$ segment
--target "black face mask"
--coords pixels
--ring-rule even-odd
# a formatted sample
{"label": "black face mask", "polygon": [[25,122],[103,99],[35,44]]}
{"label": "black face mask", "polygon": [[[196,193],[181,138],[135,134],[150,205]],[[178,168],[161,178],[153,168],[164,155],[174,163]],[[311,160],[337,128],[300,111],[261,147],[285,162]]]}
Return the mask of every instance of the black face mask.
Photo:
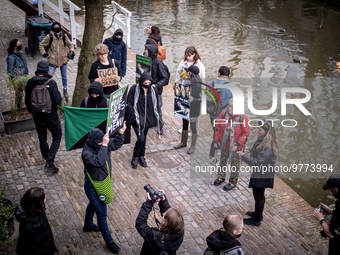
{"label": "black face mask", "polygon": [[114,40],[114,41],[118,42],[122,41],[122,38],[117,38],[115,35]]}
{"label": "black face mask", "polygon": [[18,45],[20,46],[17,46],[17,51],[20,51],[22,49],[22,45]]}
{"label": "black face mask", "polygon": [[95,104],[98,104],[101,100],[101,96],[94,97],[90,96],[90,100]]}
{"label": "black face mask", "polygon": [[57,27],[53,29],[54,32],[59,33],[61,30],[61,28],[59,27]]}
{"label": "black face mask", "polygon": [[151,87],[151,83],[150,85],[146,85],[142,84],[142,88],[143,87],[147,89],[150,89]]}

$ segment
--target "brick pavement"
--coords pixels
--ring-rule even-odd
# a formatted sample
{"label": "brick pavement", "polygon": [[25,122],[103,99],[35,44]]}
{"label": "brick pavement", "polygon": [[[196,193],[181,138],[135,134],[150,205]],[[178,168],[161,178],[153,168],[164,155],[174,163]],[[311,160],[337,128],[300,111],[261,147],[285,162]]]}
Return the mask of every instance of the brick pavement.
{"label": "brick pavement", "polygon": [[[113,202],[108,205],[108,222],[113,238],[123,250],[118,254],[139,254],[143,240],[134,228],[135,220],[145,196],[144,185],[149,183],[156,189],[164,189],[172,206],[180,209],[184,215],[185,225],[185,239],[178,254],[202,254],[206,247],[205,239],[212,231],[221,227],[223,219],[227,214],[234,213],[244,216],[246,211],[254,209],[254,202],[249,188],[248,190],[249,175],[241,174],[238,187],[227,194],[222,188],[211,185],[211,176],[193,177],[189,170],[191,165],[204,163],[208,157],[208,150],[211,139],[209,122],[206,116],[202,116],[197,150],[191,157],[186,153],[186,149],[174,150],[173,146],[181,138],[177,131],[181,126],[181,120],[172,114],[173,100],[171,85],[164,89],[164,101],[163,114],[165,122],[164,135],[159,139],[155,129],[150,130],[147,143],[146,159],[148,164],[147,168],[139,167],[135,170],[130,167],[130,163],[135,137],[133,133],[132,145],[125,145],[118,151],[112,154],[113,169],[112,173],[113,187],[115,196]],[[4,194],[18,203],[25,191],[31,187],[38,186],[44,188],[47,198],[47,216],[52,227],[59,254],[109,254],[101,235],[97,233],[83,233],[82,229],[86,206],[88,201],[83,189],[84,172],[80,156],[81,150],[66,152],[64,138],[56,157],[56,164],[60,169],[59,174],[53,175],[43,169],[44,161],[40,154],[37,134],[34,130],[9,136],[1,134],[0,143],[0,187],[9,182]],[[266,190],[266,202],[263,221],[260,228],[246,226],[240,239],[246,254],[326,254],[328,243],[319,237],[320,226],[311,217],[312,207],[282,181],[276,177],[274,190]],[[3,25],[0,31],[1,38],[5,33],[11,38],[19,35],[25,41],[23,33],[24,13],[5,0],[1,0],[0,21]],[[9,110],[8,92],[3,86],[6,75],[5,53],[0,55],[0,79],[1,85],[0,110]],[[72,95],[77,67],[76,60],[69,62],[68,69],[69,91]],[[17,230],[8,244],[0,247],[0,254],[15,254],[15,240],[18,236]],[[134,53],[129,51],[128,74],[123,83],[131,83],[134,78]],[[32,59],[27,57],[30,74],[34,73],[36,64],[41,58]],[[58,70],[55,77],[60,90],[62,88],[60,73]],[[155,226],[152,215],[148,224]],[[76,53],[79,57],[79,48]],[[254,130],[251,135],[256,135]]]}

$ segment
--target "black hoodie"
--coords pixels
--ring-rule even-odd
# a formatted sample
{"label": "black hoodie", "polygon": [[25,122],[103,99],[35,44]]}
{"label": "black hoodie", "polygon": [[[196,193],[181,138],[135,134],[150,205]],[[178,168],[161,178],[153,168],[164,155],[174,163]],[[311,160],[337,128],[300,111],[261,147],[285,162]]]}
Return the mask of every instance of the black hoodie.
{"label": "black hoodie", "polygon": [[[139,115],[139,119],[141,131],[144,128],[150,128],[157,124],[157,120],[154,113],[154,109],[152,100],[151,89],[148,88],[146,101],[148,101],[145,108],[145,99],[144,90],[142,87],[143,82],[147,80],[153,80],[148,72],[144,72],[141,77],[139,81],[140,90],[139,97],[137,104],[137,110]],[[130,116],[125,117],[130,119],[130,123],[137,126],[136,118],[133,107],[134,107],[134,100],[136,85],[133,85],[130,90],[128,96],[127,100],[129,111],[128,111]],[[154,87],[157,96],[158,93],[157,88]],[[158,99],[156,95],[157,102],[157,110],[158,108]]]}
{"label": "black hoodie", "polygon": [[157,58],[158,48],[154,43],[150,44],[146,44],[145,46],[147,50],[148,48],[148,56],[152,59],[152,63],[151,74],[153,81],[158,90],[158,94],[161,95],[163,91],[163,86],[164,86],[168,85],[169,81],[169,75],[167,66],[163,63],[161,59]]}
{"label": "black hoodie", "polygon": [[104,135],[102,131],[98,128],[94,128],[89,134],[85,145],[82,152],[82,159],[84,164],[85,182],[88,186],[93,187],[91,182],[87,175],[85,169],[87,170],[93,180],[98,181],[102,181],[107,177],[108,173],[106,162],[108,162],[109,169],[111,175],[111,152],[119,149],[123,145],[124,139],[124,134],[118,133],[115,138],[110,138],[110,141],[107,146],[98,145],[95,139],[99,134]]}
{"label": "black hoodie", "polygon": [[[93,108],[108,108],[109,104],[109,102],[108,98],[104,97],[103,87],[102,86],[100,82],[94,82],[89,86],[88,90],[89,96],[87,100],[87,105],[85,105],[86,99],[83,99],[81,102],[80,107]],[[90,89],[91,90],[97,90],[98,93],[95,93],[100,95],[96,98],[91,97]]]}
{"label": "black hoodie", "polygon": [[17,254],[20,255],[34,254],[37,255],[51,255],[58,251],[56,248],[51,228],[46,217],[45,213],[39,216],[37,220],[28,215],[24,208],[20,205],[16,208],[15,215],[18,222],[20,222],[19,231],[19,238],[17,244]]}
{"label": "black hoodie", "polygon": [[[52,104],[51,113],[46,115],[33,114],[34,120],[41,123],[41,122],[45,122],[46,119],[50,120],[57,119],[58,119],[57,108],[57,107],[61,102],[61,96],[56,83],[55,81],[51,79],[47,84],[46,87],[47,87],[51,97]],[[47,74],[43,74],[45,75],[41,75],[35,76],[28,80],[27,84],[26,85],[25,102],[27,109],[31,114],[32,112],[31,99],[31,94],[34,87],[38,84],[42,84],[46,81],[52,77]]]}
{"label": "black hoodie", "polygon": [[[157,228],[152,228],[147,225],[148,216],[151,211],[153,206],[153,202],[151,200],[147,200],[147,201],[143,203],[138,216],[136,220],[136,228],[140,235],[143,237],[144,241],[142,249],[140,255],[156,255],[160,254],[161,250],[161,241],[164,240],[164,250],[168,252],[171,255],[175,255],[177,251],[182,243],[184,238],[184,232],[177,234],[159,232]],[[162,216],[170,207],[167,199],[163,200],[165,201],[160,201],[159,204],[160,212]]]}
{"label": "black hoodie", "polygon": [[230,249],[236,246],[241,246],[240,242],[237,239],[221,229],[220,230],[216,230],[208,236],[206,240],[209,247],[215,251],[224,250]]}

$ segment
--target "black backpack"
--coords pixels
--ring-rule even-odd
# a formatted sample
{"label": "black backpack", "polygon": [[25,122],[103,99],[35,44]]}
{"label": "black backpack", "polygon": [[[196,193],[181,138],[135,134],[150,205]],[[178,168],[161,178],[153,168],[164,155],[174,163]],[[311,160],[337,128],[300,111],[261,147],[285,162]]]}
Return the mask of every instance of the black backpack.
{"label": "black backpack", "polygon": [[[215,103],[214,100],[209,96],[211,95],[207,96],[207,111],[210,116],[218,116],[227,105],[229,104],[223,105],[220,104],[218,99],[214,92],[212,94],[215,100]],[[216,92],[220,95],[221,95],[221,89],[219,88],[215,88]],[[212,83],[212,87],[214,87],[214,80]],[[224,84],[231,83],[229,82],[225,82],[227,83],[222,83]],[[210,91],[212,90],[207,89]],[[216,101],[216,106],[215,104]]]}
{"label": "black backpack", "polygon": [[167,86],[169,83],[170,79],[170,75],[171,75],[168,68],[164,63],[163,61],[159,62],[163,65],[167,72],[168,76],[167,79],[168,77],[168,83]]}
{"label": "black backpack", "polygon": [[52,104],[50,93],[46,85],[51,79],[46,80],[43,84],[36,84],[32,91],[31,96],[31,101],[32,113],[37,114],[51,114]]}
{"label": "black backpack", "polygon": [[208,247],[205,251],[203,255],[223,255],[228,252],[238,248],[240,248],[240,246],[237,246],[233,247],[229,249],[224,250],[220,250],[216,251]]}

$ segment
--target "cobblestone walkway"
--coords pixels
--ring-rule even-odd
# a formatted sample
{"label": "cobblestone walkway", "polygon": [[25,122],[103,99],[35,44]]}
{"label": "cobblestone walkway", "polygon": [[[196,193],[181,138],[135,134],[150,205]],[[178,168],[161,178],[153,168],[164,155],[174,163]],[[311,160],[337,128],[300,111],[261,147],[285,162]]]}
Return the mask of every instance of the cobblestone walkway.
{"label": "cobblestone walkway", "polygon": [[[132,145],[125,145],[118,151],[112,154],[113,169],[112,173],[113,187],[115,196],[113,202],[108,205],[108,224],[114,239],[123,250],[118,254],[139,254],[143,240],[134,228],[135,220],[140,208],[146,197],[143,187],[148,183],[156,189],[164,189],[171,205],[182,210],[185,222],[185,239],[178,254],[202,254],[206,248],[206,238],[212,231],[221,227],[225,216],[232,213],[245,216],[245,212],[254,208],[254,202],[251,192],[248,188],[249,176],[241,174],[237,188],[227,193],[222,188],[211,185],[211,176],[191,178],[189,161],[201,163],[208,159],[208,149],[211,142],[211,129],[207,116],[202,116],[197,151],[190,157],[186,152],[186,148],[174,151],[173,146],[181,138],[177,131],[181,126],[181,120],[172,114],[173,102],[173,93],[171,85],[165,87],[163,99],[163,114],[165,122],[164,134],[160,139],[154,129],[149,132],[146,155],[148,167],[134,170],[129,166],[135,137],[133,133]],[[40,155],[38,138],[35,130],[8,136],[1,133],[0,142],[0,187],[8,183],[5,195],[18,203],[27,189],[36,186],[44,188],[47,198],[47,216],[51,224],[59,254],[109,254],[100,233],[84,233],[82,230],[86,207],[88,200],[83,189],[84,178],[83,167],[80,156],[82,150],[66,151],[64,137],[56,158],[56,164],[60,170],[59,174],[53,175],[43,169],[44,161]],[[319,236],[320,227],[311,216],[313,208],[308,204],[281,180],[276,177],[274,190],[266,190],[266,202],[263,222],[259,228],[246,226],[240,239],[246,254],[327,254],[328,243]],[[0,37],[25,39],[23,32],[24,14],[7,0],[0,0],[1,5],[0,14]],[[1,84],[0,111],[10,110],[9,91],[3,87],[6,77],[6,54],[1,51],[0,62],[0,80]],[[18,236],[18,223],[16,223],[16,231],[11,238],[9,244],[0,246],[0,254],[15,254],[15,247]],[[77,67],[77,60],[69,62],[68,73],[69,93],[73,92]],[[129,50],[128,75],[124,80],[124,84],[133,82],[134,76],[134,53]],[[35,58],[27,57],[30,74],[33,74],[40,57]],[[61,91],[62,86],[59,70],[55,78]],[[153,217],[149,216],[150,225],[155,226]],[[255,136],[256,132],[252,129],[251,136]],[[79,57],[79,48],[76,53]]]}

